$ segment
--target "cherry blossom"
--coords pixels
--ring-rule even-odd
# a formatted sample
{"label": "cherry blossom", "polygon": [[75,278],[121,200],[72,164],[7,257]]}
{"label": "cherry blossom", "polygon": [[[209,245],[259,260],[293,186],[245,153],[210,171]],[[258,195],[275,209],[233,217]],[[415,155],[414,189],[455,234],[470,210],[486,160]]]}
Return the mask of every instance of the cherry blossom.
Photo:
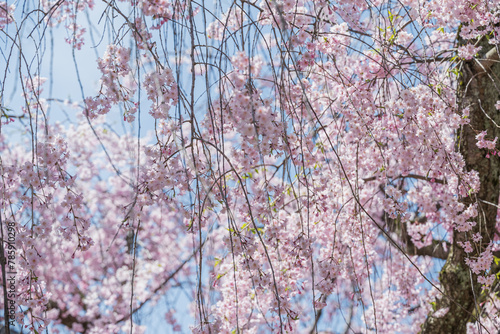
{"label": "cherry blossom", "polygon": [[[0,212],[5,254],[15,259],[16,281],[12,285],[15,323],[33,332],[76,333],[142,333],[156,329],[142,319],[150,309],[168,332],[219,333],[313,333],[325,330],[391,333],[497,332],[500,302],[497,295],[500,249],[499,189],[500,151],[496,146],[499,135],[498,52],[500,13],[496,1],[314,1],[292,0],[199,3],[192,1],[149,0],[111,1],[41,1],[39,7],[0,2],[0,30],[4,35],[4,84],[0,85]],[[64,64],[49,60],[68,50]],[[4,320],[9,308],[0,297]]]}

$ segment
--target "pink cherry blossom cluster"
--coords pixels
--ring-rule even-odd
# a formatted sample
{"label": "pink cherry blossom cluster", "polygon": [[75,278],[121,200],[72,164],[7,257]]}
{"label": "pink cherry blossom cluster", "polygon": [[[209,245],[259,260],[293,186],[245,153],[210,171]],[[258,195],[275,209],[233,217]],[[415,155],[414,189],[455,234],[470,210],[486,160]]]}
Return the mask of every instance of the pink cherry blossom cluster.
{"label": "pink cherry blossom cluster", "polygon": [[465,262],[471,269],[475,274],[479,274],[481,271],[485,271],[490,269],[493,259],[492,248],[492,244],[490,243],[485,250],[485,251],[480,254],[476,259],[467,258],[466,257]]}
{"label": "pink cherry blossom cluster", "polygon": [[152,103],[150,114],[156,119],[168,119],[169,111],[177,102],[178,98],[177,85],[174,79],[172,71],[170,68],[166,67],[157,71],[154,71],[146,75],[144,82],[144,88],[147,94],[148,98]]}
{"label": "pink cherry blossom cluster", "polygon": [[87,30],[80,25],[79,25],[74,22],[67,25],[66,26],[69,35],[71,36],[66,38],[66,42],[71,45],[74,49],[80,50],[84,44],[84,39],[83,37],[86,31]]}
{"label": "pink cherry blossom cluster", "polygon": [[139,0],[141,1],[132,0],[133,5],[137,5],[142,11],[145,16],[152,16],[156,18],[161,18],[164,23],[171,19],[173,15],[173,11],[172,9],[173,5],[171,0]]}
{"label": "pink cherry blossom cluster", "polygon": [[498,139],[496,136],[494,140],[486,140],[485,137],[488,134],[486,133],[488,132],[484,131],[482,132],[476,136],[477,143],[476,144],[478,148],[485,148],[491,151],[495,150],[496,146],[496,143]]}
{"label": "pink cherry blossom cluster", "polygon": [[473,58],[481,49],[481,47],[474,47],[473,45],[469,44],[467,44],[467,45],[459,47],[458,50],[458,56],[466,60],[469,60]]}
{"label": "pink cherry blossom cluster", "polygon": [[207,27],[207,36],[212,39],[221,40],[233,32],[238,30],[244,25],[246,21],[246,17],[243,13],[241,9],[237,7],[233,7],[225,13],[221,15],[215,20],[212,21]]}
{"label": "pink cherry blossom cluster", "polygon": [[136,47],[141,50],[145,50],[152,47],[153,43],[152,44],[151,39],[153,35],[149,32],[145,23],[143,19],[139,17],[137,17],[135,21],[133,35],[134,39],[136,43]]}
{"label": "pink cherry blossom cluster", "polygon": [[4,2],[0,2],[0,29],[4,29],[6,26],[14,21],[12,15],[16,8],[14,4],[7,5],[7,2],[3,1]]}
{"label": "pink cherry blossom cluster", "polygon": [[50,0],[42,0],[40,3],[41,7],[47,15],[43,17],[49,26],[55,27],[60,24],[64,24],[67,36],[65,39],[66,43],[70,44],[74,48],[80,51],[85,42],[84,37],[86,29],[77,23],[78,15],[88,9],[94,9],[94,0],[88,0],[73,2],[75,1],[62,1],[62,2]]}
{"label": "pink cherry blossom cluster", "polygon": [[133,103],[131,100],[135,93],[135,86],[125,79],[132,73],[129,65],[130,57],[130,49],[115,45],[108,45],[107,49],[103,57],[98,59],[98,67],[102,74],[101,81],[101,89],[98,96],[94,97],[89,97],[85,99],[86,107],[85,113],[89,118],[94,119],[109,112],[112,106],[120,102],[124,102],[126,106],[125,120],[132,122],[135,118],[134,114],[137,112],[137,103]]}

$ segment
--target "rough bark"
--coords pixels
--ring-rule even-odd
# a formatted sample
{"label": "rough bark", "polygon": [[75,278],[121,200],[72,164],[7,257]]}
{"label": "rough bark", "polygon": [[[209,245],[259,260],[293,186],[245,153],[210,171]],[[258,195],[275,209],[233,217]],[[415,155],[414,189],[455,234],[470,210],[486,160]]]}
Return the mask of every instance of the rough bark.
{"label": "rough bark", "polygon": [[[500,112],[495,108],[495,104],[500,98],[498,87],[500,87],[500,66],[496,61],[498,57],[496,50],[484,40],[479,42],[483,47],[483,53],[476,59],[463,63],[462,72],[462,79],[458,88],[458,92],[461,108],[469,106],[470,110],[470,124],[463,127],[457,139],[457,148],[464,157],[467,171],[476,170],[479,174],[481,184],[479,192],[474,196],[463,199],[463,203],[467,206],[472,203],[478,203],[478,216],[472,233],[480,232],[483,238],[479,248],[472,256],[476,256],[484,250],[494,235],[497,212],[497,205],[499,198],[499,183],[500,157],[496,156],[487,157],[488,151],[477,147],[476,135],[483,131],[487,131],[487,139],[492,140],[496,137],[500,137],[500,130],[495,124],[500,124]],[[477,320],[481,287],[477,282],[477,277],[473,274],[465,263],[466,253],[456,242],[470,240],[471,232],[467,233],[454,231],[452,244],[445,264],[440,273],[439,278],[444,295],[438,297],[434,306],[434,310],[428,317],[422,327],[422,333],[430,334],[457,333],[466,333],[468,322]],[[441,317],[434,311],[449,310]]]}

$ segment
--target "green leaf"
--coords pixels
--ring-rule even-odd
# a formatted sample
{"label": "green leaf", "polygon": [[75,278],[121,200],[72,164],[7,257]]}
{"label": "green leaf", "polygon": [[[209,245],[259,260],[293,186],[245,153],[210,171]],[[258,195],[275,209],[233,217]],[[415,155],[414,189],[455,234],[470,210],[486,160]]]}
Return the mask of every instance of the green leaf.
{"label": "green leaf", "polygon": [[260,234],[263,233],[263,229],[261,228],[256,228],[258,229],[252,228],[250,230],[251,233],[256,234],[257,234],[258,231]]}
{"label": "green leaf", "polygon": [[393,45],[394,43],[394,41],[396,37],[397,36],[393,33],[388,40],[390,43],[390,45]]}
{"label": "green leaf", "polygon": [[388,12],[388,17],[392,27],[394,19],[398,17],[396,14],[396,16],[393,14],[392,13],[389,9]]}
{"label": "green leaf", "polygon": [[456,68],[455,68],[450,72],[456,75],[458,77],[460,74],[459,70]]}
{"label": "green leaf", "polygon": [[246,173],[242,175],[242,179],[250,179],[254,176],[253,175],[251,172],[247,172],[249,173]]}

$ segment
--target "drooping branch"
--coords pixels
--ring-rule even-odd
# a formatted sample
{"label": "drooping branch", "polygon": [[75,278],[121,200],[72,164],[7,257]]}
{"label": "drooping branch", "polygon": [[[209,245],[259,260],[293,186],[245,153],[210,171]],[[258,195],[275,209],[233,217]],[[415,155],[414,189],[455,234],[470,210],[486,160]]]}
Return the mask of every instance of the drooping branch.
{"label": "drooping branch", "polygon": [[176,270],[171,273],[168,277],[163,280],[163,282],[154,289],[150,296],[143,301],[133,310],[132,314],[125,315],[116,321],[117,324],[128,319],[150,301],[175,277],[182,269],[186,264],[190,262],[192,258],[193,258],[203,245],[203,244],[198,248],[185,260],[178,266]]}
{"label": "drooping branch", "polygon": [[415,245],[407,245],[407,251],[408,255],[430,256],[439,259],[446,259],[448,255],[448,247],[444,248],[443,244],[448,246],[450,243],[443,241],[433,240],[431,244],[418,249]]}
{"label": "drooping branch", "polygon": [[[448,251],[450,246],[449,242],[442,240],[432,240],[431,244],[420,248],[415,245],[412,239],[407,230],[406,223],[401,221],[397,219],[390,218],[388,214],[384,214],[383,217],[390,232],[395,233],[400,241],[402,247],[408,255],[428,256],[439,259],[446,259],[448,255]],[[420,223],[425,222],[426,218],[424,217],[418,221],[413,223]]]}
{"label": "drooping branch", "polygon": [[[424,176],[415,174],[408,174],[406,175],[399,175],[391,177],[387,177],[387,178],[395,180],[400,179],[405,179],[405,178],[421,180],[427,181],[433,183],[443,184],[447,184],[447,180],[445,179],[437,179]],[[373,181],[377,179],[377,176],[374,176],[370,177],[361,179],[366,182]]]}
{"label": "drooping branch", "polygon": [[475,64],[474,62],[473,68],[474,72],[480,74],[485,72],[489,72],[492,66],[500,61],[499,51],[496,46],[492,48],[480,59],[475,59]]}

